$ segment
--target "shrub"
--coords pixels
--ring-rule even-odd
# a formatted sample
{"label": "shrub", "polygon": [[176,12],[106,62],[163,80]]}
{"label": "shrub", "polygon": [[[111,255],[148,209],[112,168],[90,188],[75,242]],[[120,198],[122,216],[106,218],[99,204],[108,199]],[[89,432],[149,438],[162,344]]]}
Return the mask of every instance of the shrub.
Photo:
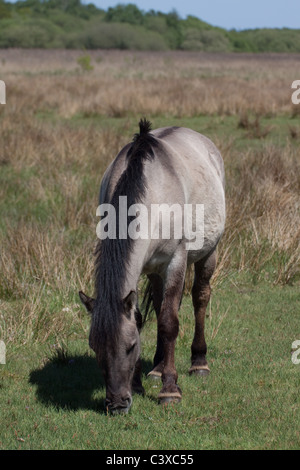
{"label": "shrub", "polygon": [[63,44],[59,42],[59,38],[62,33],[61,30],[50,22],[44,19],[27,19],[16,21],[12,19],[2,23],[2,27],[0,30],[0,46],[5,48],[10,47],[37,48],[35,47],[46,48],[56,47],[61,47]]}
{"label": "shrub", "polygon": [[110,23],[98,22],[79,36],[75,35],[68,47],[74,47],[74,44],[79,45],[88,49],[109,49],[113,48],[122,49],[149,50],[166,50],[167,48],[166,43],[159,33],[148,31],[145,28],[123,23]]}
{"label": "shrub", "polygon": [[247,30],[238,32],[234,31],[229,32],[228,35],[232,43],[234,50],[242,51],[261,52],[300,52],[300,30],[293,30],[284,28],[282,29],[263,29]]}
{"label": "shrub", "polygon": [[194,28],[186,29],[184,40],[182,44],[182,49],[189,50],[196,50],[212,52],[226,52],[230,50],[230,43],[227,37],[225,37],[223,33],[217,30],[199,30]]}
{"label": "shrub", "polygon": [[94,68],[91,64],[91,59],[90,55],[86,55],[79,57],[77,60],[78,65],[80,65],[81,69],[84,71],[90,71],[94,69]]}

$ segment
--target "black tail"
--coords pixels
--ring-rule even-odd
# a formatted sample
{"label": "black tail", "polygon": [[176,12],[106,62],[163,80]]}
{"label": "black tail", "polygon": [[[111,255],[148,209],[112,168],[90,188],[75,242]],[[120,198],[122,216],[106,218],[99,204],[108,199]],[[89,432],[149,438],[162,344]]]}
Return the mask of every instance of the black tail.
{"label": "black tail", "polygon": [[147,118],[142,118],[139,122],[139,126],[140,132],[135,134],[133,140],[132,144],[128,151],[127,155],[127,159],[129,159],[129,162],[134,165],[134,167],[138,164],[143,165],[143,160],[150,160],[154,158],[154,154],[153,150],[158,144],[156,139],[151,133],[151,122],[146,119]]}
{"label": "black tail", "polygon": [[150,121],[145,118],[142,118],[139,123],[140,132],[139,134],[135,134],[135,140],[141,136],[142,136],[151,132],[152,128],[152,125]]}

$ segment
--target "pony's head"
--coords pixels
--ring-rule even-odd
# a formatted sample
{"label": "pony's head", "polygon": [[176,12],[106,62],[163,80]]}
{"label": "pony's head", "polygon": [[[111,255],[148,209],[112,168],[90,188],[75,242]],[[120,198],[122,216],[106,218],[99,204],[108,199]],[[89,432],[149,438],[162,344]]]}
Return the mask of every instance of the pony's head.
{"label": "pony's head", "polygon": [[136,366],[140,353],[140,343],[139,328],[140,314],[137,308],[137,294],[132,290],[121,303],[120,320],[116,337],[112,338],[103,334],[99,335],[95,313],[96,300],[86,295],[82,292],[79,292],[80,299],[92,317],[89,342],[91,348],[95,351],[97,360],[102,370],[106,386],[106,396],[105,405],[107,410],[113,413],[126,412],[130,409],[132,402],[132,383]]}

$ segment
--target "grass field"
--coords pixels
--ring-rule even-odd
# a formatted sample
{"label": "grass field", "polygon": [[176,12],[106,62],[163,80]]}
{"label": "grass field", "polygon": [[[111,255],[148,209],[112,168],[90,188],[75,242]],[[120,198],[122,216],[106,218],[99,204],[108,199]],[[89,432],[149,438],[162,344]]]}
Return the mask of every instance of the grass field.
{"label": "grass field", "polygon": [[[300,447],[300,408],[299,399],[300,365],[291,361],[292,343],[299,339],[300,222],[300,107],[291,103],[291,85],[300,75],[300,55],[221,55],[189,53],[141,53],[113,51],[34,51],[2,50],[0,54],[0,79],[5,81],[7,90],[6,105],[0,105],[0,339],[6,343],[6,364],[0,364],[0,449],[296,449]],[[187,273],[187,287],[180,314],[180,330],[176,350],[176,360],[183,397],[182,404],[162,408],[157,403],[159,385],[146,379],[155,349],[155,320],[150,318],[142,334],[142,350],[145,397],[135,396],[132,409],[127,416],[107,416],[103,406],[105,387],[94,357],[88,346],[89,319],[79,303],[78,290],[93,293],[93,259],[98,191],[102,173],[121,147],[131,139],[141,116],[149,117],[154,128],[167,125],[182,125],[203,133],[215,142],[223,154],[226,173],[227,217],[226,231],[218,249],[218,266],[213,279],[213,295],[207,312],[206,331],[210,377],[204,381],[188,375],[190,348],[193,331],[192,305],[189,290],[192,273]]]}

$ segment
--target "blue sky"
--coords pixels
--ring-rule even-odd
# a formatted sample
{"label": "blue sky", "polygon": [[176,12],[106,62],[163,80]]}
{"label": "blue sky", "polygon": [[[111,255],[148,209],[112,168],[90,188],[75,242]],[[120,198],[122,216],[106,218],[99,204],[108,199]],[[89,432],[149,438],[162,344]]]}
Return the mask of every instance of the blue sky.
{"label": "blue sky", "polygon": [[147,11],[151,9],[164,12],[169,12],[174,8],[183,19],[189,14],[196,16],[211,24],[229,29],[233,28],[240,29],[268,27],[272,28],[279,27],[300,28],[300,0],[192,0],[134,0],[130,1],[106,0],[84,0],[84,4],[90,1],[99,7],[106,10],[110,7],[122,3],[134,3],[141,9]]}

